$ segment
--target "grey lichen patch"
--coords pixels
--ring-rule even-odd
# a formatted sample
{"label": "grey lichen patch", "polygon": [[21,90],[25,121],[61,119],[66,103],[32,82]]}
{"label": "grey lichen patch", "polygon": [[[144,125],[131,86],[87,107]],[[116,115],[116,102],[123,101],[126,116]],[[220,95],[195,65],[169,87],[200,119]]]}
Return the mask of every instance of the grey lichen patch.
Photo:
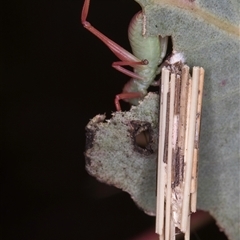
{"label": "grey lichen patch", "polygon": [[[97,115],[90,121],[86,127],[87,142],[85,155],[86,157],[86,169],[90,175],[94,176],[100,181],[117,187],[129,193],[138,206],[151,215],[155,215],[155,208],[156,170],[158,131],[158,121],[157,119],[159,99],[158,95],[150,92],[141,103],[135,107],[133,106],[129,112],[115,112],[110,120],[105,120],[105,115]],[[142,135],[147,138],[146,145],[142,146],[137,142],[136,137],[142,133],[147,133]]]}

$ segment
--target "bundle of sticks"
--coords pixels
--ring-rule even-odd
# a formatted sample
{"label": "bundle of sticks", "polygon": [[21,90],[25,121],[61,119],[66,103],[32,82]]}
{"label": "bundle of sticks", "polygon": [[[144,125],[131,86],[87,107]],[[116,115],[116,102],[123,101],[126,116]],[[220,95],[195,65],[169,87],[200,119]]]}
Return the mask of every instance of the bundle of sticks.
{"label": "bundle of sticks", "polygon": [[189,67],[180,62],[174,64],[170,64],[162,69],[162,74],[160,88],[160,103],[159,126],[159,141],[158,156],[157,179],[157,194],[156,217],[156,231],[159,235],[159,240],[173,240],[179,231],[185,234],[185,240],[190,239],[190,217],[191,213],[196,212],[197,192],[197,172],[201,115],[204,75],[204,69],[200,67],[193,67],[191,76],[189,72]]}

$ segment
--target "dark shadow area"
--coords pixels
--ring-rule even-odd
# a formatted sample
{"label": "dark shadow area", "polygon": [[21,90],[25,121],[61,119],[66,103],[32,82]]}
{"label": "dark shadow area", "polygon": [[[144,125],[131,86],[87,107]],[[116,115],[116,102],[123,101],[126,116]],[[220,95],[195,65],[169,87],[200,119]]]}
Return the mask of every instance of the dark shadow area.
{"label": "dark shadow area", "polygon": [[[107,113],[108,118],[115,111],[114,100],[116,94],[120,93],[124,84],[130,78],[118,72],[111,67],[112,62],[117,60],[105,45],[83,28],[80,22],[80,13],[84,1],[12,1],[2,3],[3,21],[2,19],[1,50],[1,169],[1,239],[6,240],[22,239],[26,240],[99,239],[129,239],[137,234],[154,225],[155,218],[148,216],[138,209],[128,194],[114,188],[98,182],[89,176],[85,170],[84,150],[85,146],[85,126],[91,118],[100,113]],[[127,35],[127,29],[130,19],[140,8],[135,1],[107,1],[92,0],[90,11],[89,20],[94,26],[124,47],[130,51]],[[202,237],[201,240],[210,239]]]}

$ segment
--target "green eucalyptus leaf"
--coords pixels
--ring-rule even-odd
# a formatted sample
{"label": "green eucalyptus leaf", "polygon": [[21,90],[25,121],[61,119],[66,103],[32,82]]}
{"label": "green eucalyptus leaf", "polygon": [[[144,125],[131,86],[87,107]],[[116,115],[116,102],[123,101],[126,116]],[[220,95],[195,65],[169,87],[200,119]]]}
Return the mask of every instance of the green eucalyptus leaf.
{"label": "green eucalyptus leaf", "polygon": [[[240,143],[239,138],[240,134],[239,127],[240,113],[239,85],[240,51],[239,30],[240,16],[239,12],[240,4],[237,0],[226,1],[218,0],[198,0],[194,1],[180,0],[137,0],[146,15],[146,35],[172,36],[173,50],[184,53],[189,67],[200,66],[205,69],[205,80],[203,104],[200,151],[199,166],[198,195],[198,208],[210,212],[230,239],[234,240],[239,238],[240,221],[239,217],[240,207],[240,191],[239,155]],[[105,117],[101,115],[97,116],[86,126],[88,142],[86,154],[86,167],[89,173],[101,181],[117,186],[130,194],[139,207],[149,214],[155,214],[156,162],[157,152],[158,96],[154,94],[149,94],[140,105],[125,113],[114,113],[113,118],[107,122],[104,122]],[[152,143],[141,152],[135,142],[134,135],[136,128],[148,125]]]}
{"label": "green eucalyptus leaf", "polygon": [[[155,215],[156,195],[155,197],[156,185],[156,170],[158,139],[158,118],[159,98],[157,94],[149,93],[141,104],[136,107],[133,106],[129,112],[115,112],[110,120],[105,121],[105,115],[98,115],[91,120],[86,127],[87,134],[87,140],[85,156],[86,156],[86,168],[89,173],[100,181],[117,187],[129,193],[138,206],[144,210],[148,215]],[[136,139],[140,132],[147,132],[150,136],[149,143],[146,147],[142,147],[137,144]]]}
{"label": "green eucalyptus leaf", "polygon": [[239,39],[240,31],[239,27],[240,19],[239,11],[240,7],[239,1],[204,0],[192,1],[164,0],[155,0],[149,1],[137,0],[142,6],[146,15],[147,22],[146,24],[147,34],[164,36],[167,35],[172,37],[173,49],[179,52],[183,52],[190,67],[198,65],[205,69],[205,79],[202,120],[200,152],[198,190],[198,207],[211,213],[230,239],[239,239],[240,219],[240,197],[239,148],[240,144],[239,137],[240,104],[239,93],[240,43]]}

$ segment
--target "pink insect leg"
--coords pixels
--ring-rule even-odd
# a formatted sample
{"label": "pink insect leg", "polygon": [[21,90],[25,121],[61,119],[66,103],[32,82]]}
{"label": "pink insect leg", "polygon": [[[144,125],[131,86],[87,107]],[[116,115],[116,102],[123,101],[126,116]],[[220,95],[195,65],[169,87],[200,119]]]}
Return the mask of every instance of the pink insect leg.
{"label": "pink insect leg", "polygon": [[[87,21],[86,20],[88,15],[89,9],[90,0],[85,0],[84,3],[81,16],[81,21],[84,27],[100,39],[121,61],[115,62],[112,65],[115,69],[133,78],[141,80],[145,80],[142,77],[137,74],[122,67],[120,66],[124,66],[128,65],[134,67],[138,65],[147,65],[149,61],[145,60],[141,60],[139,59],[116,43],[107,37],[95,28]],[[121,110],[119,102],[120,99],[124,99],[137,98],[142,96],[142,94],[137,92],[133,92],[135,93],[123,93],[116,96],[115,100],[115,104],[118,111],[120,111]]]}
{"label": "pink insect leg", "polygon": [[115,100],[115,104],[117,111],[121,111],[121,107],[119,102],[120,100],[129,99],[140,98],[144,96],[139,92],[130,92],[128,93],[123,93],[116,95]]}
{"label": "pink insect leg", "polygon": [[84,5],[82,11],[81,20],[84,27],[91,32],[96,36],[109,47],[109,48],[119,59],[123,61],[128,62],[129,66],[131,64],[135,65],[137,61],[138,62],[142,65],[141,60],[140,60],[113,41],[111,40],[95,28],[88,22],[86,20],[88,14],[89,8],[90,0],[85,0]]}

